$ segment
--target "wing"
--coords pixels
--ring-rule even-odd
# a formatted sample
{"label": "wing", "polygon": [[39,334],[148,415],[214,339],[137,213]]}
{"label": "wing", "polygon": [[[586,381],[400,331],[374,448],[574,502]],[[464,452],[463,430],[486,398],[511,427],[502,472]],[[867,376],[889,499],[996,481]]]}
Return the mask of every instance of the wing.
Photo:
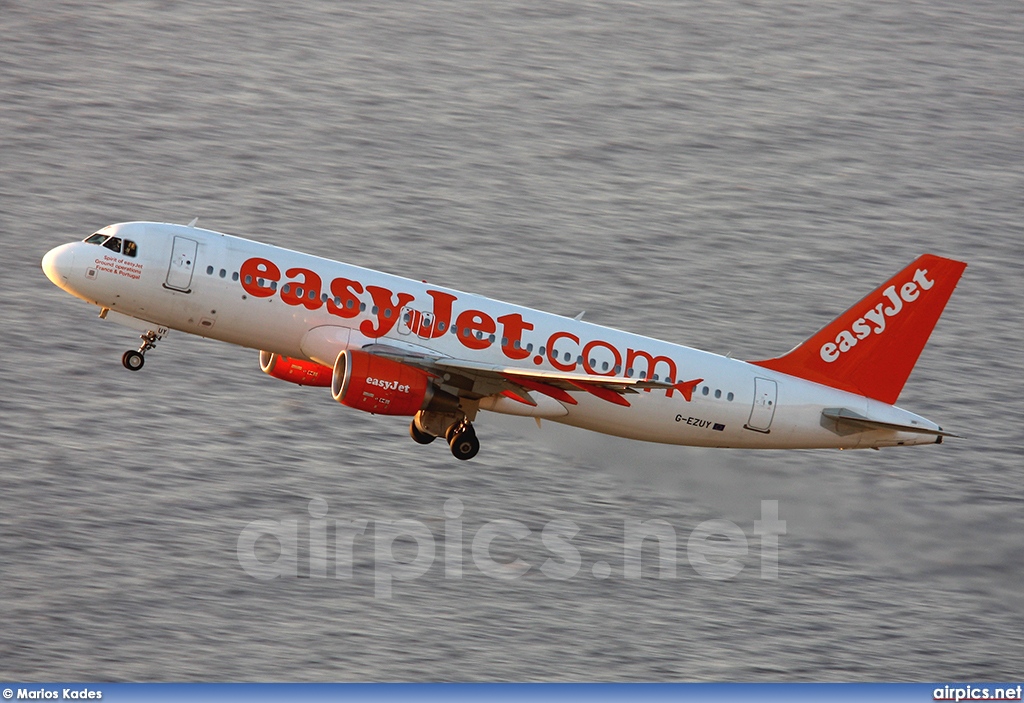
{"label": "wing", "polygon": [[574,406],[579,402],[569,392],[582,391],[617,405],[629,407],[630,403],[626,396],[645,390],[659,389],[669,391],[678,391],[686,401],[690,401],[695,388],[703,379],[659,381],[612,376],[604,376],[557,372],[483,363],[406,350],[384,344],[372,344],[361,348],[365,352],[370,353],[421,369],[438,378],[441,382],[458,390],[460,396],[477,399],[493,395],[504,395],[529,405],[536,405],[529,392],[536,392]]}

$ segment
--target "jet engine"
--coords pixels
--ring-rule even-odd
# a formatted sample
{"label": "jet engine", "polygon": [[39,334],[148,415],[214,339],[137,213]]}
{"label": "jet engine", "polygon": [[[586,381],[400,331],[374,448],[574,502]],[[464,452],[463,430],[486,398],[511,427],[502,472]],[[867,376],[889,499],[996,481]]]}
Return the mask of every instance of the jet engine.
{"label": "jet engine", "polygon": [[411,416],[424,409],[449,409],[458,408],[458,398],[438,389],[427,372],[401,363],[365,352],[354,350],[347,350],[338,355],[333,371],[332,394],[335,400],[344,405],[374,414]]}
{"label": "jet engine", "polygon": [[331,386],[332,380],[332,369],[314,362],[295,359],[266,351],[260,351],[260,367],[264,372],[273,377],[300,385],[326,387]]}

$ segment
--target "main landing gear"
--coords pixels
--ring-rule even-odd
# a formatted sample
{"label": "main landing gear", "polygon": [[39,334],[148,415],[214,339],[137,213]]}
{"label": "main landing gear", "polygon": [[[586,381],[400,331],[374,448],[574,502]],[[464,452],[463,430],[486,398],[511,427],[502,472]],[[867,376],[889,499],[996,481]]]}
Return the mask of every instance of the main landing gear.
{"label": "main landing gear", "polygon": [[410,423],[409,431],[412,439],[419,444],[425,445],[433,442],[436,438],[434,435],[424,432],[417,428],[415,420]]}
{"label": "main landing gear", "polygon": [[472,425],[467,420],[457,425],[453,425],[446,434],[446,438],[449,443],[452,454],[458,459],[463,460],[468,460],[474,457],[479,452],[480,444]]}
{"label": "main landing gear", "polygon": [[479,452],[480,444],[473,427],[470,421],[464,417],[421,412],[411,422],[409,432],[413,440],[420,444],[426,445],[432,442],[442,433],[450,448],[453,456],[461,460],[468,460],[474,457]]}
{"label": "main landing gear", "polygon": [[150,331],[141,335],[142,343],[138,350],[128,350],[122,356],[122,363],[125,368],[133,371],[137,371],[143,368],[145,361],[144,356],[145,352],[155,347],[156,343],[159,338],[156,332]]}

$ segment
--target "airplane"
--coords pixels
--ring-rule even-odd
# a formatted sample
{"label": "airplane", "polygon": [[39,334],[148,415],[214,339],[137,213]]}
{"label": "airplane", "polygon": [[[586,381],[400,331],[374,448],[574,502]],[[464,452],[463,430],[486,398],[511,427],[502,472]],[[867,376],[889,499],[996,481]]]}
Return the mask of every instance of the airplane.
{"label": "airplane", "polygon": [[260,367],[269,376],[303,386],[326,387],[339,404],[369,413],[411,417],[409,433],[421,445],[443,436],[457,460],[472,459],[481,447],[473,425],[482,411],[544,419],[616,436],[677,445],[744,448],[872,448],[939,443],[952,432],[894,404],[967,264],[925,253],[805,341],[778,358],[743,361],[590,323],[580,315],[570,318],[196,227],[196,219],[188,225],[148,222],[112,224],[79,241],[55,247],[42,258],[43,273],[59,288],[100,308],[99,316],[140,331],[141,347],[124,352],[121,363],[132,372],[143,368],[145,356],[171,329],[258,350]]}

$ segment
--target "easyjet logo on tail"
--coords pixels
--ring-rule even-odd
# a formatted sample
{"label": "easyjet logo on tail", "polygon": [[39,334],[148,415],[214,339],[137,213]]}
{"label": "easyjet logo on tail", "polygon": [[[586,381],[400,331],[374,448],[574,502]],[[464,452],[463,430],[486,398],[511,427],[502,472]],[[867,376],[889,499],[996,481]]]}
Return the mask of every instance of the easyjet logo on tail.
{"label": "easyjet logo on tail", "polygon": [[928,270],[918,268],[911,279],[900,286],[898,294],[896,284],[889,285],[882,293],[885,299],[866,312],[852,323],[849,329],[843,329],[837,335],[834,342],[825,342],[820,349],[820,357],[827,363],[835,362],[845,353],[849,351],[861,341],[873,334],[880,335],[884,333],[887,327],[887,318],[897,317],[904,309],[905,304],[913,304],[920,296],[922,291],[929,291],[936,281],[928,279]]}

